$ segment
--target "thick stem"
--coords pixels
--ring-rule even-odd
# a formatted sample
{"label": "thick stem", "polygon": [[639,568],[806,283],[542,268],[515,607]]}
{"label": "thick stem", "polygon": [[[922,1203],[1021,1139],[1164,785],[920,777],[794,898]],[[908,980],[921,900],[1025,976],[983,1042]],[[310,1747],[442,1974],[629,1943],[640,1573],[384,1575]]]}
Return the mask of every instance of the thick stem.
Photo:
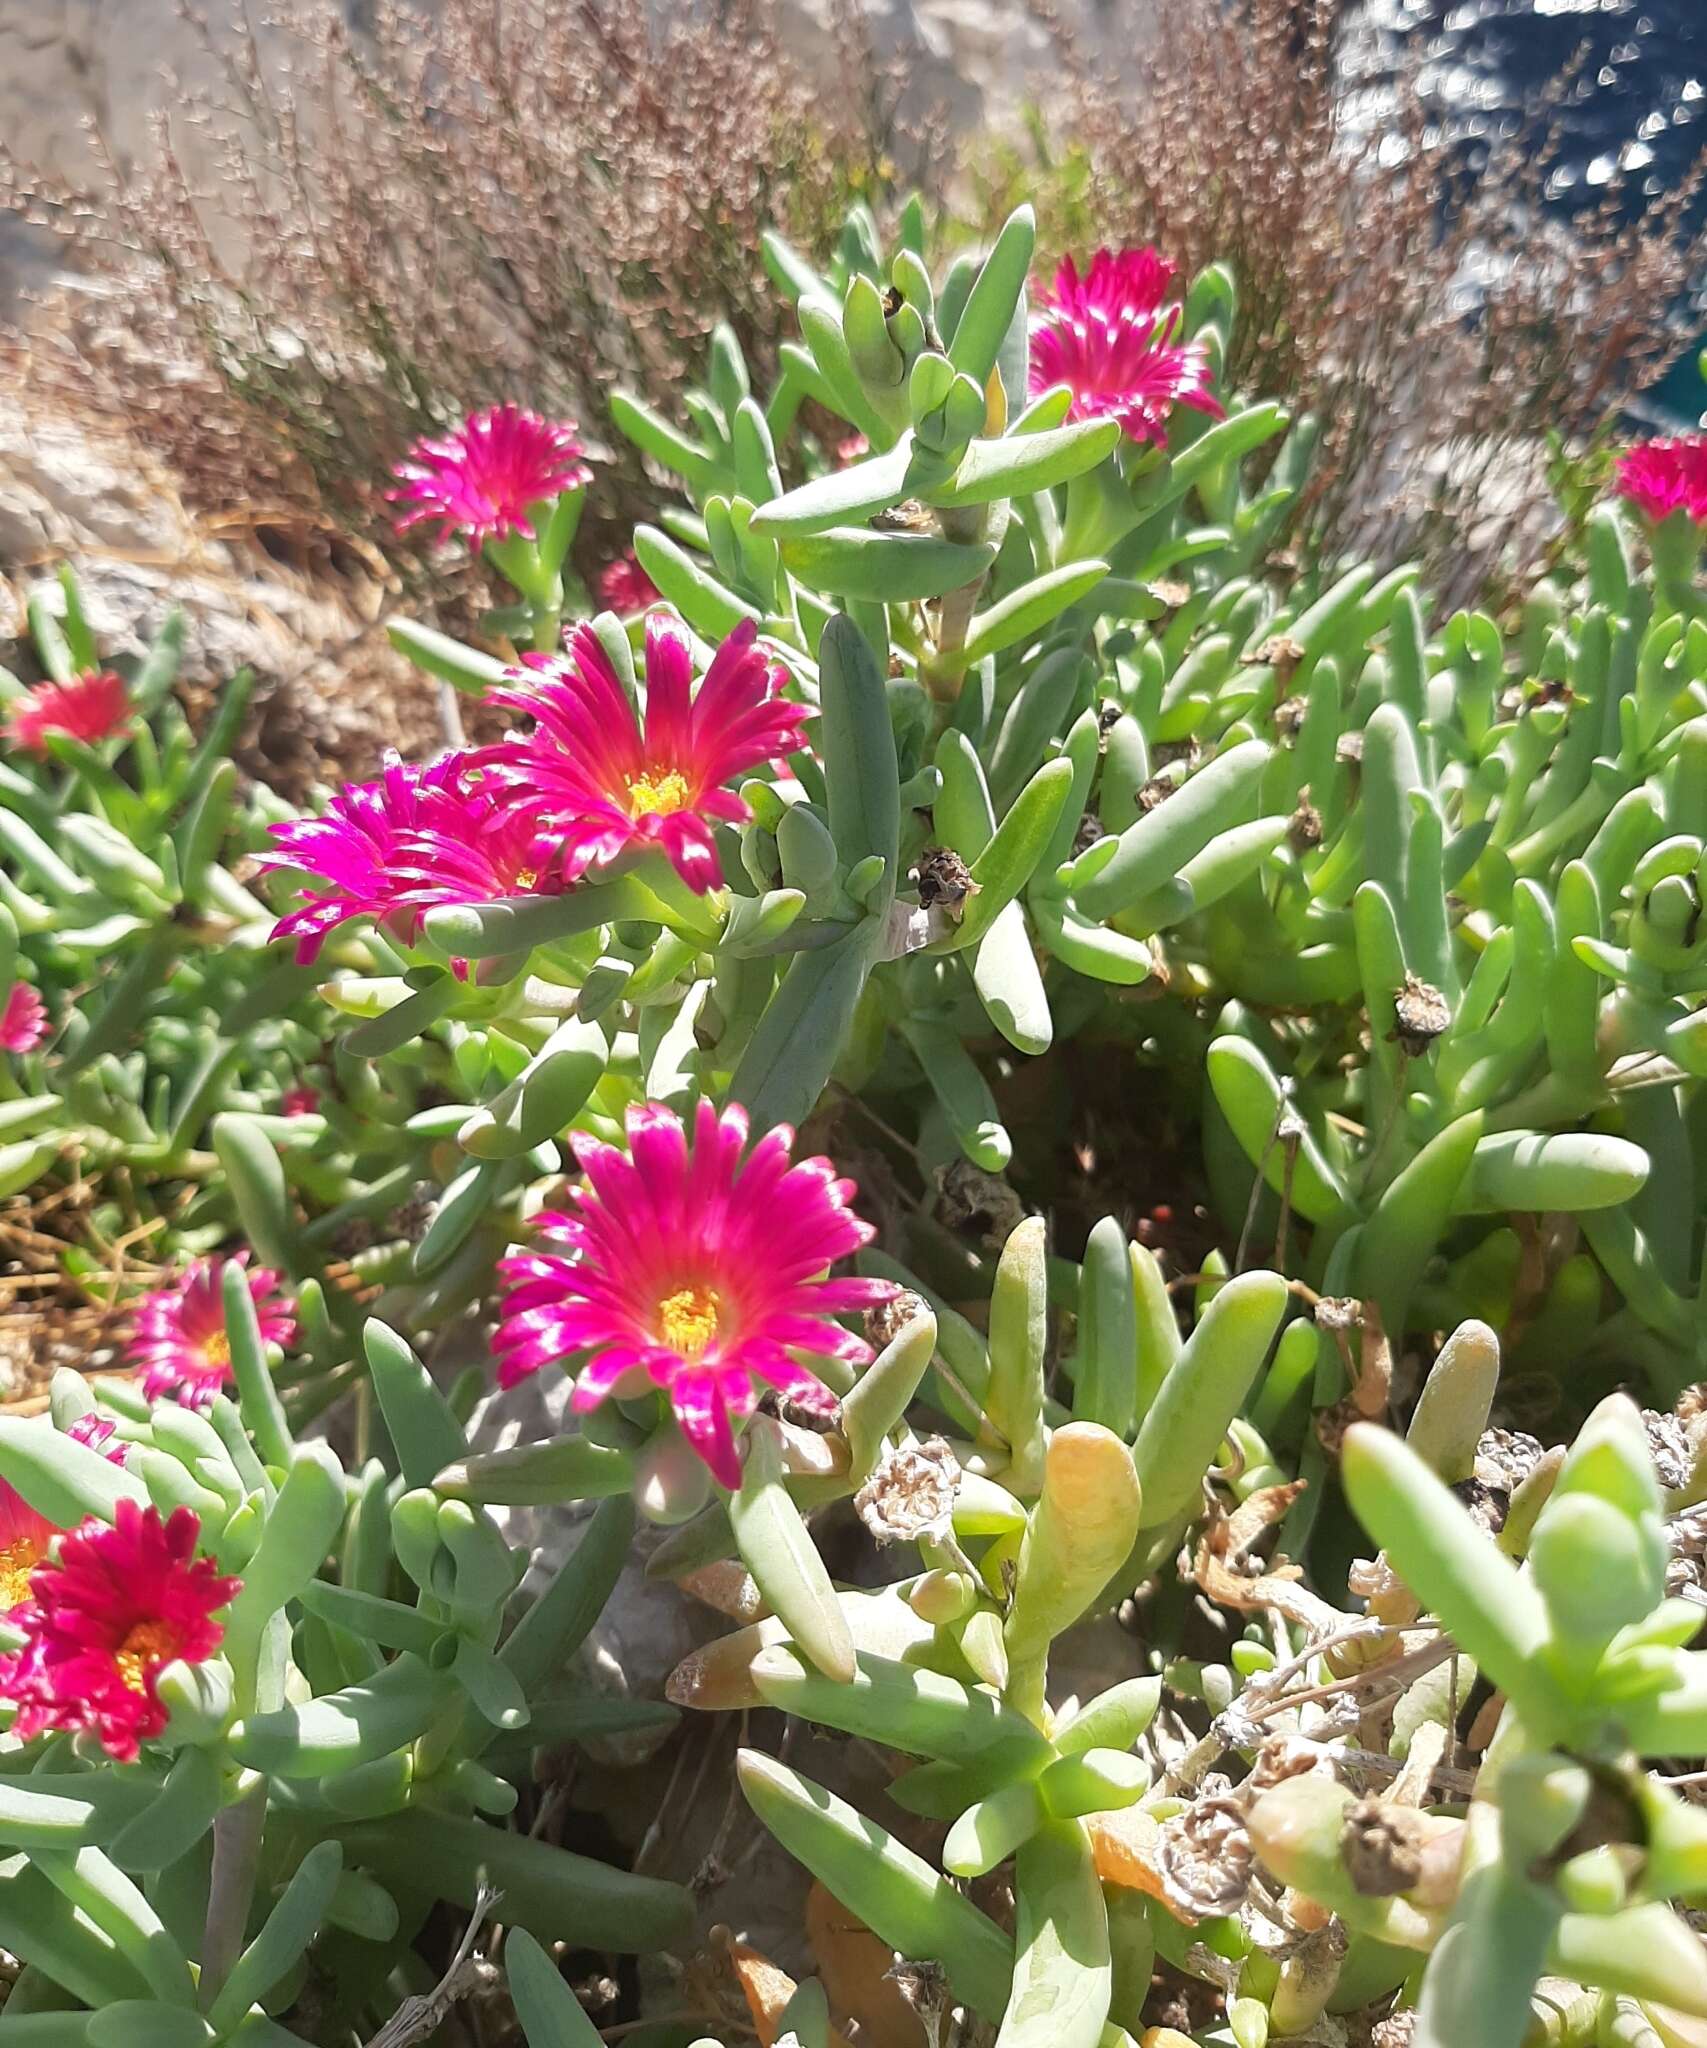
{"label": "thick stem", "polygon": [[1680,511],[1657,523],[1651,523],[1649,528],[1655,587],[1661,615],[1676,613],[1686,619],[1695,616],[1700,606],[1695,582],[1701,566],[1702,536],[1687,513]]}
{"label": "thick stem", "polygon": [[1006,1702],[1042,1730],[1047,1728],[1047,1653],[1043,1652],[1032,1658],[1012,1664],[1005,1694]]}
{"label": "thick stem", "polygon": [[562,596],[560,583],[554,586],[554,599],[537,612],[532,637],[533,651],[549,654],[558,652],[561,644],[562,628]]}
{"label": "thick stem", "polygon": [[255,1889],[266,1810],[266,1781],[258,1775],[250,1788],[218,1815],[214,1823],[209,1905],[202,1944],[199,1998],[203,2010],[209,2008],[223,1987],[243,1948]]}
{"label": "thick stem", "polygon": [[441,679],[438,684],[438,705],[442,734],[447,748],[460,749],[466,742],[460,711],[459,692],[453,684]]}
{"label": "thick stem", "polygon": [[[939,603],[934,653],[920,657],[918,677],[938,704],[953,704],[959,696],[966,665],[960,657],[988,575],[987,569],[967,584],[944,594]],[[1002,507],[979,506],[939,512],[936,522],[945,539],[970,545],[999,536],[1007,515]]]}

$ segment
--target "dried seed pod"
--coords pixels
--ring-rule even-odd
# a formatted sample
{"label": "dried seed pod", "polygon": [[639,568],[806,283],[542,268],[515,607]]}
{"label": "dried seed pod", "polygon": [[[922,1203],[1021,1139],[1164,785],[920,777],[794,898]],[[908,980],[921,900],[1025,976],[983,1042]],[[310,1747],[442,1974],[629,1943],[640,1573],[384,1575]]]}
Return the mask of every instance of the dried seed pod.
{"label": "dried seed pod", "polygon": [[1087,811],[1080,818],[1071,843],[1071,857],[1076,859],[1106,835],[1106,829],[1095,812]]}
{"label": "dried seed pod", "polygon": [[926,849],[919,857],[915,871],[920,905],[925,909],[940,908],[956,923],[963,917],[967,900],[978,888],[964,859],[950,848],[935,846]]}
{"label": "dried seed pod", "polygon": [[1340,1836],[1340,1852],[1347,1876],[1357,1892],[1364,1897],[1386,1897],[1410,1890],[1421,1875],[1424,1832],[1416,1826],[1418,1816],[1409,1809],[1385,1805],[1376,1799],[1359,1800],[1347,1809]]}
{"label": "dried seed pod", "polygon": [[866,1310],[864,1316],[864,1332],[866,1340],[875,1350],[882,1350],[913,1321],[926,1312],[926,1304],[920,1296],[910,1290],[901,1289],[890,1299]]}
{"label": "dried seed pod", "polygon": [[1394,1000],[1395,1027],[1391,1036],[1411,1058],[1423,1057],[1452,1024],[1452,1012],[1443,992],[1407,971],[1403,985]]}
{"label": "dried seed pod", "polygon": [[938,1170],[937,1219],[951,1230],[972,1230],[984,1243],[1000,1248],[1026,1217],[1021,1198],[1006,1181],[961,1156]]}
{"label": "dried seed pod", "polygon": [[855,1496],[854,1507],[869,1532],[882,1545],[919,1538],[947,1530],[960,1477],[959,1465],[945,1439],[933,1437],[918,1445],[893,1449],[882,1457],[872,1475]]}
{"label": "dried seed pod", "polygon": [[1321,813],[1308,799],[1308,787],[1300,791],[1299,801],[1288,822],[1288,837],[1293,848],[1301,853],[1321,845],[1324,829]]}
{"label": "dried seed pod", "polygon": [[1167,1904],[1196,1918],[1233,1913],[1241,1906],[1249,1890],[1255,1858],[1247,1823],[1247,1803],[1239,1797],[1213,1796],[1198,1799],[1191,1808],[1162,1825],[1156,1858],[1165,1883]]}
{"label": "dried seed pod", "polygon": [[1243,666],[1268,666],[1274,668],[1283,681],[1288,681],[1307,655],[1307,650],[1299,640],[1287,633],[1269,637],[1254,651],[1240,657]]}

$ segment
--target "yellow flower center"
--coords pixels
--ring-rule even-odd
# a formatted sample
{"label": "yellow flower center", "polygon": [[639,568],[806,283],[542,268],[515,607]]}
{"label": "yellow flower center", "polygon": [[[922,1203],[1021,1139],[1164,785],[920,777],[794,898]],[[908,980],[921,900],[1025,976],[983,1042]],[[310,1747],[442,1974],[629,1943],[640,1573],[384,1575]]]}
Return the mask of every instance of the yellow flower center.
{"label": "yellow flower center", "polygon": [[149,1620],[137,1624],[129,1631],[116,1654],[115,1661],[123,1683],[138,1694],[145,1691],[148,1672],[176,1654],[176,1639],[166,1624],[158,1620]]}
{"label": "yellow flower center", "polygon": [[688,805],[692,793],[686,777],[678,771],[648,769],[628,782],[631,816],[636,818],[646,815],[673,815]]}
{"label": "yellow flower center", "polygon": [[660,1339],[662,1344],[690,1362],[698,1361],[717,1334],[721,1304],[719,1295],[712,1289],[689,1287],[664,1298],[659,1305]]}
{"label": "yellow flower center", "polygon": [[511,885],[518,891],[532,890],[537,886],[539,878],[537,871],[532,868],[522,868],[513,875]]}
{"label": "yellow flower center", "polygon": [[29,1600],[31,1596],[30,1575],[44,1554],[38,1543],[30,1537],[20,1537],[0,1550],[0,1613],[5,1613]]}
{"label": "yellow flower center", "polygon": [[224,1368],[231,1364],[231,1351],[228,1335],[222,1330],[213,1333],[204,1340],[201,1348],[204,1361],[211,1367]]}

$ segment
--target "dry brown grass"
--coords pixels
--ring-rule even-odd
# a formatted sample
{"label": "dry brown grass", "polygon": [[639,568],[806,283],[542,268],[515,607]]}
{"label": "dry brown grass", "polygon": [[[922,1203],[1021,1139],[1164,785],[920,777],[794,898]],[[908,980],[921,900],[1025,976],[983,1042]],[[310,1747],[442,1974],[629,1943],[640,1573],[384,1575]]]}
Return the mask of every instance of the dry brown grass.
{"label": "dry brown grass", "polygon": [[[192,507],[294,559],[335,555],[341,533],[360,536],[417,579],[422,558],[394,545],[380,493],[388,466],[418,431],[503,396],[577,416],[607,450],[577,560],[596,568],[659,496],[633,452],[603,425],[604,393],[624,381],[665,402],[698,362],[712,320],[726,315],[760,366],[789,322],[756,256],[767,221],[822,247],[852,196],[881,196],[897,157],[940,194],[947,155],[938,133],[897,132],[906,83],[874,63],[850,0],[840,16],[842,90],[829,112],[781,49],[765,0],[675,10],[653,31],[638,0],[445,0],[428,21],[396,0],[375,0],[368,29],[352,35],[333,0],[279,0],[288,73],[241,38],[227,52],[220,91],[171,113],[154,166],[87,195],[49,187],[0,155],[0,197],[57,227],[107,290],[62,305],[52,342],[9,364],[83,411],[109,415],[169,471]],[[1155,240],[1189,272],[1220,259],[1238,275],[1241,310],[1228,381],[1315,410],[1324,426],[1305,534],[1324,555],[1421,553],[1444,596],[1464,597],[1546,545],[1548,441],[1590,456],[1627,400],[1668,368],[1682,340],[1664,317],[1707,251],[1683,226],[1688,190],[1631,225],[1614,190],[1567,235],[1540,206],[1553,155],[1547,106],[1473,169],[1404,82],[1382,143],[1347,136],[1335,42],[1339,0],[1153,0],[1137,90],[1100,77],[1057,22],[1063,74],[1029,146],[977,137],[958,211],[983,217],[1029,195],[1055,243]],[[435,566],[440,613],[465,624],[485,595],[476,573],[459,589]],[[192,127],[211,182],[183,167]]]}
{"label": "dry brown grass", "polygon": [[[835,130],[778,43],[763,0],[676,11],[654,32],[632,0],[452,0],[429,15],[381,0],[358,36],[332,0],[283,0],[266,62],[250,34],[209,46],[223,84],[160,121],[156,161],[123,179],[96,146],[96,190],[75,192],[0,161],[0,194],[65,237],[72,262],[119,289],[66,306],[55,347],[30,351],[29,370],[83,410],[111,415],[169,466],[196,507],[231,516],[246,506],[289,544],[339,528],[392,547],[380,490],[388,468],[415,435],[473,406],[509,397],[580,419],[591,438],[610,442],[584,544],[588,562],[654,496],[633,453],[603,426],[603,396],[618,381],[666,395],[697,362],[712,322],[725,317],[762,363],[785,316],[757,260],[760,228],[778,222],[811,245],[837,225],[848,198],[878,183],[894,93],[850,30]],[[185,168],[194,129],[195,156],[217,167],[209,190]]]}
{"label": "dry brown grass", "polygon": [[1527,123],[1470,161],[1409,78],[1398,79],[1391,123],[1363,142],[1347,133],[1336,42],[1342,0],[1157,0],[1138,94],[1097,79],[1057,20],[1069,83],[1056,121],[1088,156],[1087,212],[1110,241],[1156,240],[1189,273],[1214,260],[1229,262],[1239,280],[1240,319],[1228,371],[1234,384],[1308,404],[1323,420],[1323,449],[1309,515],[1328,551],[1425,552],[1443,586],[1467,594],[1512,550],[1538,546],[1535,484],[1520,481],[1555,433],[1573,450],[1592,446],[1630,397],[1665,374],[1685,341],[1666,316],[1707,260],[1707,236],[1685,227],[1694,182],[1634,222],[1621,218],[1616,186],[1566,234],[1541,204],[1557,149],[1551,112],[1575,81],[1562,78]]}

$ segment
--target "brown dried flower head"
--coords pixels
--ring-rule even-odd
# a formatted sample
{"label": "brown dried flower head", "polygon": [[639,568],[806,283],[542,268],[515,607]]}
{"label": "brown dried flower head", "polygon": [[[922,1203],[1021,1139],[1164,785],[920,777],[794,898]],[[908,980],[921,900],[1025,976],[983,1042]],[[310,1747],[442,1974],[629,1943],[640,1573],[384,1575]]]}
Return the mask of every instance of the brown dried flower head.
{"label": "brown dried flower head", "polygon": [[920,906],[927,909],[940,908],[957,923],[963,915],[967,898],[978,889],[963,858],[948,847],[932,846],[922,852],[915,867]]}
{"label": "brown dried flower head", "polygon": [[855,1497],[855,1509],[869,1532],[881,1545],[912,1539],[947,1527],[960,1477],[959,1464],[945,1439],[932,1437],[919,1444],[890,1450]]}
{"label": "brown dried flower head", "polygon": [[1410,1889],[1421,1877],[1421,1840],[1415,1812],[1367,1798],[1347,1808],[1339,1843],[1342,1864],[1355,1890],[1364,1897],[1389,1897]]}
{"label": "brown dried flower head", "polygon": [[1243,666],[1266,666],[1274,668],[1281,679],[1287,682],[1305,658],[1307,650],[1295,637],[1286,634],[1269,637],[1256,649],[1241,656]]}
{"label": "brown dried flower head", "polygon": [[1308,789],[1300,791],[1300,800],[1288,822],[1288,838],[1295,850],[1302,853],[1319,846],[1323,840],[1324,826],[1320,812],[1308,799]]}
{"label": "brown dried flower head", "polygon": [[1408,971],[1394,1002],[1395,1028],[1391,1036],[1411,1058],[1424,1056],[1440,1036],[1451,1026],[1452,1013],[1443,992]]}
{"label": "brown dried flower head", "polygon": [[911,1322],[927,1311],[927,1305],[919,1295],[904,1288],[888,1300],[865,1310],[864,1331],[866,1341],[876,1350],[882,1350]]}
{"label": "brown dried flower head", "polygon": [[1248,1894],[1255,1858],[1246,1820],[1246,1802],[1240,1797],[1222,1795],[1199,1798],[1190,1808],[1163,1824],[1158,1841],[1158,1860],[1169,1904],[1194,1919],[1228,1914],[1237,1910]]}

